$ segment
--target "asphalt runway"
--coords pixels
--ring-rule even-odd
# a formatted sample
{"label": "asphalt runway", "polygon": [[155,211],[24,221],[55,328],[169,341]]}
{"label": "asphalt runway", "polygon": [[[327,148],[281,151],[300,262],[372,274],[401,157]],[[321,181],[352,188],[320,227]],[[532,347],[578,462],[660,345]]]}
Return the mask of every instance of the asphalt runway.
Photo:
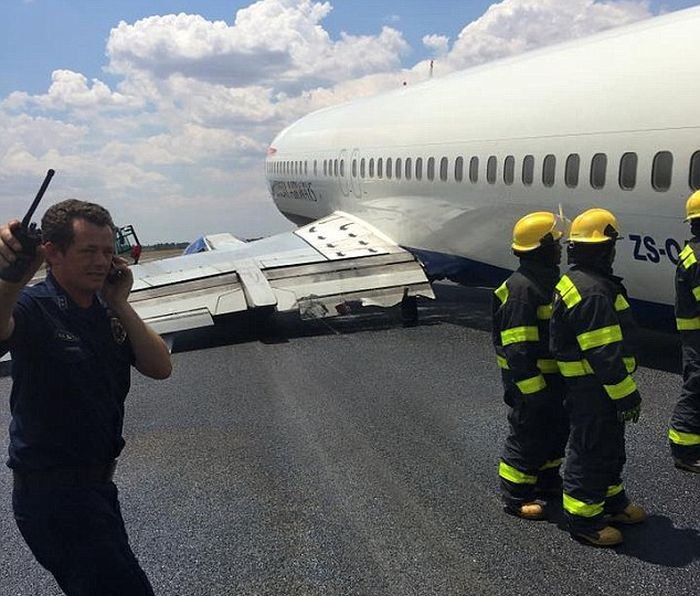
{"label": "asphalt runway", "polygon": [[[489,334],[489,291],[438,286],[441,302],[420,301],[420,325],[403,328],[397,311],[369,310],[330,321],[302,322],[291,316],[264,323],[234,316],[212,330],[193,332],[175,342],[174,375],[166,381],[151,381],[136,374],[127,407],[126,447],[115,476],[132,545],[159,595],[369,595],[697,595],[700,572],[700,478],[672,468],[665,436],[668,418],[680,387],[678,343],[673,335],[646,332],[641,368],[635,375],[645,402],[641,421],[628,427],[627,489],[652,515],[646,524],[625,530],[625,544],[614,549],[598,549],[575,542],[563,529],[560,506],[551,505],[551,521],[529,522],[503,514],[498,492],[497,463],[506,430],[506,414]],[[0,469],[0,595],[17,596],[61,594],[52,578],[33,559],[15,527],[10,505],[11,474]],[[0,445],[7,446],[9,378],[0,378]]]}

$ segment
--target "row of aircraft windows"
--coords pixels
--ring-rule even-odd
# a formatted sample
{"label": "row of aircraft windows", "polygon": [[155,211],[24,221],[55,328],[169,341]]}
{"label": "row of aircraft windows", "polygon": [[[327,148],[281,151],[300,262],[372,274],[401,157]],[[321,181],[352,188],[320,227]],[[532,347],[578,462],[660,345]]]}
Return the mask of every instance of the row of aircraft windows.
{"label": "row of aircraft windows", "polygon": [[[425,178],[430,181],[437,180],[447,182],[450,171],[449,157],[441,157],[438,162],[435,157],[421,158],[380,158],[372,158],[352,159],[351,167],[352,178],[358,177],[358,164],[360,178],[422,180],[425,166]],[[531,186],[535,179],[535,159],[533,155],[525,155],[516,174],[516,158],[509,154],[502,161],[502,179],[504,184],[513,185],[519,177],[523,185]],[[670,151],[659,151],[652,159],[651,184],[656,191],[666,191],[671,187],[674,158]],[[626,152],[620,157],[617,169],[618,183],[623,190],[633,190],[637,184],[638,156],[633,152]],[[453,179],[460,183],[466,178],[472,183],[478,183],[480,172],[480,158],[474,155],[466,163],[464,157],[460,156],[453,161]],[[609,160],[606,153],[598,153],[592,156],[587,172],[590,186],[601,190],[605,184]],[[312,164],[313,177],[345,177],[345,159],[327,159],[320,162],[314,160]],[[308,161],[272,161],[267,165],[269,174],[308,176]],[[579,154],[571,153],[564,162],[564,181],[567,187],[576,188],[579,184],[581,169],[581,159]],[[555,180],[557,157],[548,153],[541,163],[541,182],[546,187],[553,187]],[[691,156],[689,170],[689,186],[694,190],[700,189],[700,150]],[[485,177],[489,184],[496,184],[498,171],[498,158],[492,154],[486,160]]]}

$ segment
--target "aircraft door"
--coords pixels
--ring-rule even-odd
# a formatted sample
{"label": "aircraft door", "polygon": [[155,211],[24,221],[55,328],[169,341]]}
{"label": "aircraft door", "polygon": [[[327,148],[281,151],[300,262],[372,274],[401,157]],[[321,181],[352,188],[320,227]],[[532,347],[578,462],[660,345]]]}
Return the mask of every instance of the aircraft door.
{"label": "aircraft door", "polygon": [[351,188],[355,198],[361,198],[362,194],[360,170],[360,164],[359,149],[355,148],[352,152],[349,165],[350,173]]}
{"label": "aircraft door", "polygon": [[350,190],[350,184],[349,182],[351,177],[350,168],[348,162],[348,155],[347,150],[344,149],[340,151],[338,158],[338,170],[336,174],[340,189],[344,197],[348,197]]}

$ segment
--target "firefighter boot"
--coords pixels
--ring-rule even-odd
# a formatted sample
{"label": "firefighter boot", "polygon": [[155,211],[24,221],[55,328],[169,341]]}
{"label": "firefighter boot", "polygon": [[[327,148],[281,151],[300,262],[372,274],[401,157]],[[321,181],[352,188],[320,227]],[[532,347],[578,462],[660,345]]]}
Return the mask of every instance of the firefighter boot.
{"label": "firefighter boot", "polygon": [[541,520],[545,518],[545,513],[543,505],[538,502],[534,501],[524,503],[518,506],[508,507],[505,508],[506,512],[521,518],[529,520]]}
{"label": "firefighter boot", "polygon": [[700,460],[693,461],[683,460],[679,458],[674,458],[674,466],[678,469],[695,473],[700,473]]}
{"label": "firefighter boot", "polygon": [[617,513],[605,517],[606,521],[610,523],[616,523],[628,525],[631,525],[643,522],[647,519],[647,515],[643,508],[636,504],[630,503],[625,508],[625,509]]}
{"label": "firefighter boot", "polygon": [[587,532],[572,532],[572,536],[587,542],[595,546],[605,547],[617,545],[623,543],[623,535],[619,530],[610,526],[606,526],[599,530]]}

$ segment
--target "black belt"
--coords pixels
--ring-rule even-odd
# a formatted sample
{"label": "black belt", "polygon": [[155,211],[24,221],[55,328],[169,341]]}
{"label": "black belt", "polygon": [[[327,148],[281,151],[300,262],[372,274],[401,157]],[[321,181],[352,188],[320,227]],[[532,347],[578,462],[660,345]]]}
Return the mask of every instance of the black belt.
{"label": "black belt", "polygon": [[39,470],[12,470],[16,488],[35,487],[80,486],[95,484],[102,484],[111,482],[117,465],[117,459],[107,464],[84,466],[58,467]]}

